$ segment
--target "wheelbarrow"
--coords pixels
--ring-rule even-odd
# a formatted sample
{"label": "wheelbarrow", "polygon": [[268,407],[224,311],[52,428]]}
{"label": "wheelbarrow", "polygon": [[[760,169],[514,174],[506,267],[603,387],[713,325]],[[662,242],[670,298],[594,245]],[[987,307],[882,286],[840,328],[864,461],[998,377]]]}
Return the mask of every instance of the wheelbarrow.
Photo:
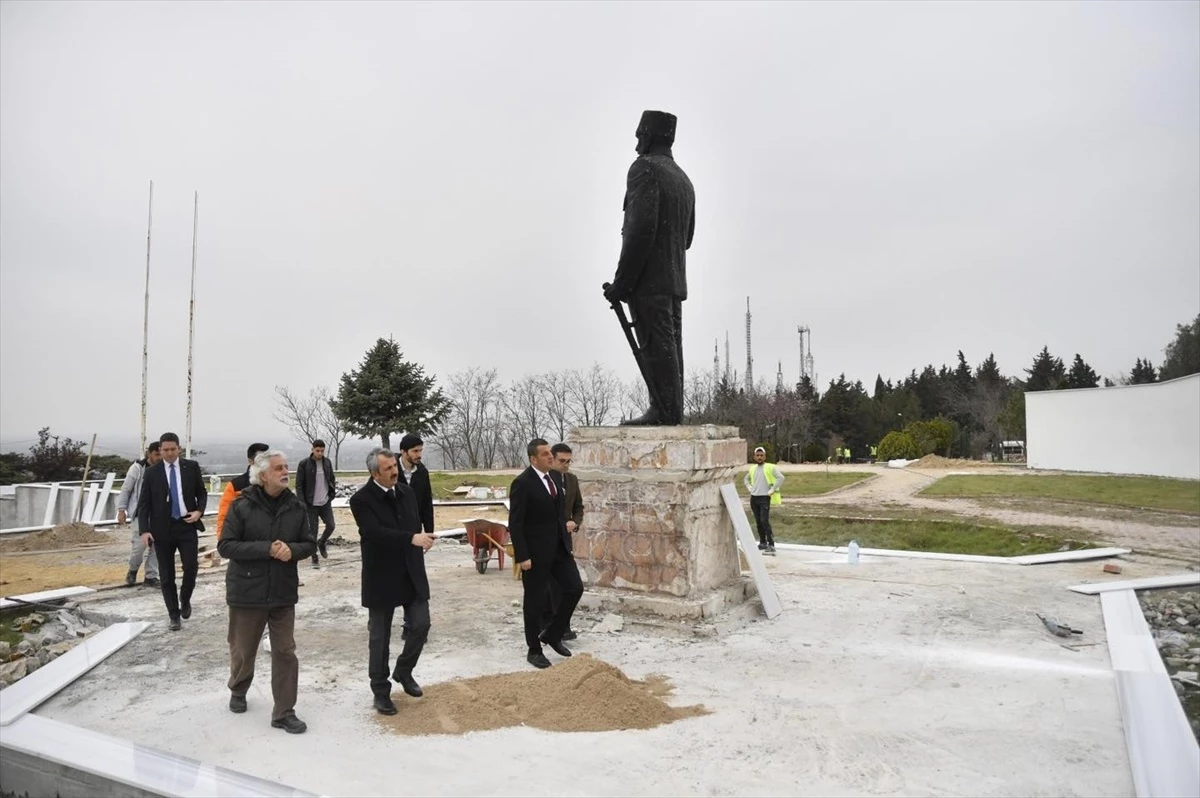
{"label": "wheelbarrow", "polygon": [[503,523],[481,519],[462,520],[466,532],[467,542],[471,545],[475,566],[480,574],[486,573],[490,561],[495,557],[499,568],[504,569],[506,548],[509,544],[509,531]]}

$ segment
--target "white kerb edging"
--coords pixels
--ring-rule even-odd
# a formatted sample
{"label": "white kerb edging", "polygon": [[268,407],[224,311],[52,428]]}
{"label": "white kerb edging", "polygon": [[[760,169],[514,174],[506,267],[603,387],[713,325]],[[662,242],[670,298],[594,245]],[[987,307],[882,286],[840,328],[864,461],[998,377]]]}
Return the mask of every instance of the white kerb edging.
{"label": "white kerb edging", "polygon": [[148,628],[149,622],[115,623],[81,642],[66,653],[5,689],[0,704],[0,727],[7,726],[51,697]]}
{"label": "white kerb edging", "polygon": [[96,776],[149,794],[201,798],[220,796],[291,798],[309,798],[318,795],[282,784],[166,752],[161,750],[33,714],[26,714],[5,729],[0,747]]}
{"label": "white kerb edging", "polygon": [[[860,548],[860,554],[871,556],[952,561],[1007,565],[1033,565],[1082,560],[1099,559],[1128,554],[1132,551],[1127,548],[1084,549],[1065,552],[1053,552],[1044,554],[1007,557],[998,556],[867,548]],[[848,552],[848,547],[779,543],[776,548],[783,551],[806,551],[836,554],[844,554]]]}
{"label": "white kerb edging", "polygon": [[1102,593],[1101,600],[1111,662],[1115,673],[1126,741],[1136,794],[1140,798],[1177,798],[1200,795],[1200,750],[1156,646],[1134,591],[1129,589]]}
{"label": "white kerb edging", "polygon": [[757,547],[745,513],[744,507],[734,485],[730,483],[721,486],[720,491],[733,524],[736,535],[755,581],[764,610],[768,619],[773,619],[782,613],[782,606],[771,582],[760,552]]}
{"label": "white kerb edging", "polygon": [[83,586],[74,586],[4,598],[0,598],[0,609],[5,609],[72,597],[73,596],[95,592],[94,589]]}
{"label": "white kerb edging", "polygon": [[1191,573],[1121,581],[1117,582],[1080,584],[1068,587],[1072,591],[1088,595],[1095,595],[1113,591],[1151,589],[1178,587],[1200,587],[1200,573]]}

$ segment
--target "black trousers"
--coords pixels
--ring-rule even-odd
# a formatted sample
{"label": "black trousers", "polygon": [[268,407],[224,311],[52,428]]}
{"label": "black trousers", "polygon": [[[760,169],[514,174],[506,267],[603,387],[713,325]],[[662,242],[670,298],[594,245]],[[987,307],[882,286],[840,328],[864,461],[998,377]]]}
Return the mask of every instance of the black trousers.
{"label": "black trousers", "polygon": [[754,516],[760,543],[774,545],[773,531],[769,519],[771,496],[751,496],[751,509]]}
{"label": "black trousers", "polygon": [[[308,520],[314,535],[318,537],[319,543],[324,543],[328,541],[336,526],[334,518],[332,505],[328,502],[320,506],[308,506]],[[324,531],[320,536],[316,535],[319,521],[323,521],[325,525]],[[314,551],[313,558],[314,562],[318,560],[318,553]]]}
{"label": "black trousers", "polygon": [[388,697],[391,690],[390,675],[395,679],[395,673],[404,670],[413,671],[424,647],[431,625],[428,600],[418,600],[404,606],[404,612],[408,627],[402,652],[398,657],[393,672],[390,661],[390,637],[395,608],[370,608],[368,621],[369,637],[369,675],[371,688],[374,695]]}
{"label": "black trousers", "polygon": [[662,405],[657,408],[667,424],[680,423],[683,415],[684,380],[683,373],[681,300],[667,295],[631,296],[629,303],[636,337]]}
{"label": "black trousers", "polygon": [[[197,532],[193,526],[180,520],[173,520],[167,533],[154,538],[154,547],[158,560],[162,594],[170,617],[175,618],[180,616],[180,603],[189,603],[194,590],[198,569],[198,543]],[[175,554],[177,550],[183,567],[182,583],[177,594],[175,574]]]}
{"label": "black trousers", "polygon": [[527,646],[530,653],[542,651],[539,636],[542,627],[541,620],[546,601],[549,581],[554,581],[561,592],[561,599],[545,632],[546,640],[559,641],[569,626],[572,614],[582,595],[582,584],[574,558],[560,542],[551,563],[539,562],[543,558],[533,557],[531,569],[522,572],[524,628]]}

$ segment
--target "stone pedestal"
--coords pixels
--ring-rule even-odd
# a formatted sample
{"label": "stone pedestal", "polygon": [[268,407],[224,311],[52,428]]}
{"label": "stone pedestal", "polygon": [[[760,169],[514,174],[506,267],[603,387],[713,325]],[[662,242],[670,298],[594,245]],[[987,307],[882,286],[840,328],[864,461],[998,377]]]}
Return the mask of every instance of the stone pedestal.
{"label": "stone pedestal", "polygon": [[575,535],[575,556],[588,590],[582,605],[593,609],[641,612],[676,620],[708,620],[745,599],[748,591],[741,572],[734,530],[719,493],[720,485],[730,482],[745,463],[746,445],[736,428],[709,425],[665,427],[581,427],[567,438],[574,451],[573,473],[579,477],[586,513],[581,532]]}

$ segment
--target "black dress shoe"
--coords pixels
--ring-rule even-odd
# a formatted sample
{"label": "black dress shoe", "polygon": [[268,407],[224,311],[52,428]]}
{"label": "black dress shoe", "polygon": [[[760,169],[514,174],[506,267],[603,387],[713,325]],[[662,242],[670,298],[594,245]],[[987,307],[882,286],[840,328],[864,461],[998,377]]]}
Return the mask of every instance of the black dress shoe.
{"label": "black dress shoe", "polygon": [[288,715],[270,722],[273,728],[279,728],[283,729],[290,734],[300,734],[305,732],[307,728],[307,724],[294,715]]}
{"label": "black dress shoe", "polygon": [[374,707],[377,712],[386,715],[392,715],[397,714],[397,709],[395,705],[388,696],[380,696],[376,695],[374,699]]}
{"label": "black dress shoe", "polygon": [[184,619],[189,619],[192,613],[192,609],[189,601],[184,601],[181,606],[181,617]]}
{"label": "black dress shoe", "polygon": [[319,553],[321,558],[326,558],[326,560],[328,556],[327,549],[327,545],[325,541],[318,542],[318,547]]}
{"label": "black dress shoe", "polygon": [[549,668],[551,665],[550,661],[540,652],[532,652],[527,655],[527,662],[539,669]]}
{"label": "black dress shoe", "polygon": [[572,652],[560,641],[553,641],[549,640],[544,636],[539,638],[541,642],[547,645],[558,654],[563,657],[572,657]]}
{"label": "black dress shoe", "polygon": [[231,695],[229,703],[229,708],[231,712],[240,714],[247,711],[247,699],[243,696]]}
{"label": "black dress shoe", "polygon": [[577,639],[578,635],[574,630],[569,629],[563,634],[562,639],[564,641],[569,641]]}
{"label": "black dress shoe", "polygon": [[181,630],[182,626],[181,621],[179,617],[171,617],[169,627],[170,631],[177,631]]}
{"label": "black dress shoe", "polygon": [[146,577],[143,583],[147,586],[157,588],[161,586],[160,579],[153,577]]}
{"label": "black dress shoe", "polygon": [[418,698],[423,695],[423,691],[417,682],[413,679],[411,670],[402,670],[398,669],[393,673],[392,680],[401,685],[405,693],[410,696]]}

